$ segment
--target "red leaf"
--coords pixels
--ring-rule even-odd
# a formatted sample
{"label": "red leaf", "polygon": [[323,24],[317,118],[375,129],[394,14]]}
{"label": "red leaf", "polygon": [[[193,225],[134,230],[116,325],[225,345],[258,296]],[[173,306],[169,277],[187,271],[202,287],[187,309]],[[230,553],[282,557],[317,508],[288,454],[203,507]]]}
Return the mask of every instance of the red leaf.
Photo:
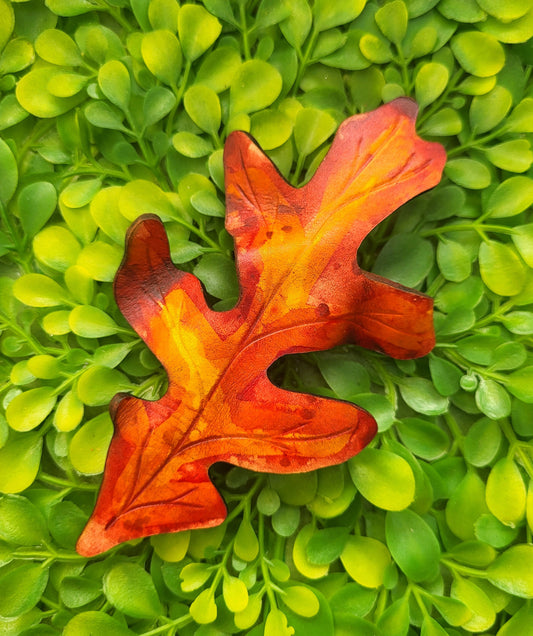
{"label": "red leaf", "polygon": [[164,227],[156,217],[142,217],[129,231],[125,258],[115,280],[116,299],[123,314],[163,364],[169,376],[169,391],[156,403],[118,395],[111,405],[116,427],[96,508],[78,543],[78,552],[90,557],[121,542],[147,535],[218,525],[226,516],[225,504],[207,476],[211,464],[220,460],[258,471],[285,473],[307,471],[344,461],[366,446],[377,430],[372,416],[352,404],[283,390],[271,384],[265,372],[275,360],[288,353],[323,350],[349,341],[402,359],[426,354],[434,344],[431,298],[358,269],[356,255],[358,247],[371,229],[400,205],[438,182],[446,159],[442,146],[418,139],[414,129],[416,104],[401,98],[373,112],[349,118],[341,125],[331,148],[310,183],[299,189],[289,186],[250,137],[238,131],[229,135],[225,149],[227,212],[226,228],[234,237],[241,294],[236,307],[221,313],[207,307],[199,280],[176,269],[171,261]]}

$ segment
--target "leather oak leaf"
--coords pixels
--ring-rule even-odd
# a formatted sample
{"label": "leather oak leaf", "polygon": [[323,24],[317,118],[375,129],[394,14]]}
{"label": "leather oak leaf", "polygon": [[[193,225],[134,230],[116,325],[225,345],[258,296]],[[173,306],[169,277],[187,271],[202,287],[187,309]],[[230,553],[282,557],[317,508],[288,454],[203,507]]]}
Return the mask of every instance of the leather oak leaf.
{"label": "leather oak leaf", "polygon": [[416,103],[402,97],[370,113],[350,117],[339,128],[331,148],[310,181],[300,189],[290,186],[251,138],[243,132],[231,132],[225,146],[226,228],[234,239],[240,294],[236,307],[221,313],[208,308],[199,279],[174,267],[163,223],[155,216],[139,217],[128,233],[125,257],[115,279],[115,296],[121,312],[167,370],[169,382],[167,393],[155,402],[118,394],[110,405],[115,428],[95,509],[78,542],[77,551],[86,556],[98,554],[121,542],[149,535],[217,525],[226,518],[226,505],[208,477],[208,468],[218,460],[257,471],[288,473],[308,471],[348,460],[374,437],[377,427],[372,415],[350,403],[284,390],[270,383],[266,371],[275,360],[287,354],[324,350],[350,342],[401,359],[425,355],[434,345],[432,298],[359,269],[356,251],[367,234],[403,203],[439,182],[445,161],[443,146],[420,139],[415,133]]}

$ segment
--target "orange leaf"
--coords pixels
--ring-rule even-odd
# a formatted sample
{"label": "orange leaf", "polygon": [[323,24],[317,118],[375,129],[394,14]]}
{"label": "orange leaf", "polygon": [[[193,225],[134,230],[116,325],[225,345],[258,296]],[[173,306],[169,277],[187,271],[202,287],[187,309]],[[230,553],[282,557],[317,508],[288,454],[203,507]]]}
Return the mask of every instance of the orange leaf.
{"label": "orange leaf", "polygon": [[198,278],[173,266],[164,227],[157,217],[141,217],[129,231],[125,257],[115,281],[116,298],[122,313],[166,368],[169,379],[168,392],[155,403],[121,395],[115,397],[111,408],[116,430],[109,452],[102,487],[93,514],[78,543],[78,552],[90,557],[124,541],[147,535],[217,525],[225,519],[227,509],[208,476],[208,469],[217,460],[259,471],[285,473],[309,471],[346,460],[364,447],[376,433],[376,423],[370,414],[349,403],[283,390],[271,384],[265,371],[277,358],[290,353],[324,350],[349,341],[402,359],[426,354],[434,344],[431,298],[360,270],[356,257],[357,249],[370,230],[403,203],[438,182],[446,159],[442,146],[419,139],[414,130],[416,105],[409,99],[399,99],[368,114],[353,116],[342,124],[327,155],[310,182],[299,190],[290,186],[248,135],[236,131],[229,136],[225,149],[227,212],[226,227],[234,238],[241,293],[236,307],[223,313],[208,308]]}

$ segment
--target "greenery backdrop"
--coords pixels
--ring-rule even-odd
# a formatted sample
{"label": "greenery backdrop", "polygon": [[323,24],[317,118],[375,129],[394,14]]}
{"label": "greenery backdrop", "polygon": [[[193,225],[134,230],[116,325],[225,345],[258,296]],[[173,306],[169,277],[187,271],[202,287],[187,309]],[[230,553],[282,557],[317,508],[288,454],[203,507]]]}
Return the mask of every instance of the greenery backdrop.
{"label": "greenery backdrop", "polygon": [[[391,0],[213,0],[180,5],[176,0],[0,0],[0,397],[6,416],[0,416],[0,633],[7,635],[152,635],[381,636],[533,633],[533,370],[530,344],[533,332],[533,192],[531,136],[533,132],[533,0]],[[344,465],[293,476],[266,476],[219,464],[212,474],[231,511],[221,527],[136,541],[89,560],[76,555],[74,544],[92,509],[112,431],[107,404],[117,390],[154,400],[165,390],[166,374],[118,312],[111,290],[128,226],[140,213],[156,212],[166,224],[175,263],[200,277],[216,309],[229,308],[238,296],[231,241],[224,229],[222,147],[231,129],[249,130],[292,184],[303,184],[321,160],[340,121],[354,113],[369,110],[400,95],[411,95],[420,103],[419,134],[445,144],[449,158],[441,185],[410,202],[376,229],[360,251],[361,266],[434,296],[437,347],[422,360],[397,362],[354,347],[282,360],[270,373],[283,386],[353,401],[375,414],[381,431],[370,447]]]}

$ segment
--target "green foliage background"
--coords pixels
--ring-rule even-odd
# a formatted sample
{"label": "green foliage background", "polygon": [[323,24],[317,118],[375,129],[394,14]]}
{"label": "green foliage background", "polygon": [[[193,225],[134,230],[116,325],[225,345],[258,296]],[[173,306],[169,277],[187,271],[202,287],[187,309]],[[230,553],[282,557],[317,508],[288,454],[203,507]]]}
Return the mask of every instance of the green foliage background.
{"label": "green foliage background", "polygon": [[[172,634],[204,636],[244,633],[254,636],[392,636],[482,633],[503,636],[533,633],[533,370],[530,345],[533,332],[533,192],[531,136],[533,132],[533,2],[529,0],[313,0],[207,0],[179,5],[175,0],[0,0],[0,392],[4,415],[0,416],[0,628],[4,635]],[[375,230],[360,251],[361,266],[434,296],[437,346],[424,360],[398,362],[354,347],[282,360],[270,373],[282,386],[349,400],[373,412],[381,431],[370,447],[344,465],[295,476],[266,476],[218,464],[212,474],[231,511],[222,527],[136,541],[89,560],[76,555],[74,544],[92,509],[113,427],[106,406],[117,390],[154,400],[165,390],[166,377],[158,363],[117,311],[111,288],[128,225],[141,213],[157,213],[166,224],[174,261],[200,278],[216,308],[229,308],[238,296],[230,240],[223,227],[222,147],[231,129],[250,131],[293,185],[305,183],[323,157],[338,125],[346,116],[373,108],[400,95],[414,96],[420,105],[419,134],[445,144],[449,158],[441,184],[406,205]]]}

